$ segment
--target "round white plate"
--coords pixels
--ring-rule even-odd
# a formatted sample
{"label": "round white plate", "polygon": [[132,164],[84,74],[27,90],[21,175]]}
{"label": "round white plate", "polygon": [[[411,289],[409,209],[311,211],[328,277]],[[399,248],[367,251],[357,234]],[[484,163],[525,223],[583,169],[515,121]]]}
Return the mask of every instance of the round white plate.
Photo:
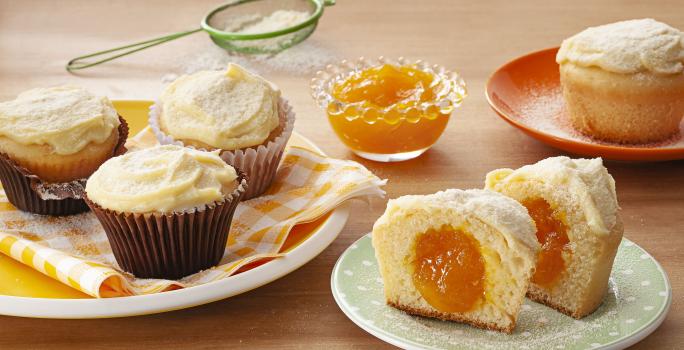
{"label": "round white plate", "polygon": [[344,313],[361,328],[382,340],[405,349],[567,349],[623,349],[643,339],[655,330],[665,318],[672,302],[672,291],[665,272],[655,259],[641,248],[627,239],[623,239],[617,254],[610,279],[608,295],[601,306],[592,314],[578,321],[538,303],[526,300],[520,313],[516,329],[509,335],[493,331],[482,330],[462,324],[412,316],[386,305],[383,293],[383,284],[378,270],[370,235],[366,235],[350,246],[338,260],[332,274],[332,292],[337,303]]}
{"label": "round white plate", "polygon": [[[273,281],[295,270],[314,258],[333,242],[348,220],[350,209],[350,203],[345,203],[332,212],[328,219],[307,239],[290,251],[284,256],[242,273],[214,282],[198,286],[150,295],[97,299],[62,299],[23,297],[0,295],[0,314],[12,316],[69,319],[121,317],[157,313],[181,309],[204,304],[234,296],[256,288]],[[314,144],[300,136],[314,149],[322,153]]]}

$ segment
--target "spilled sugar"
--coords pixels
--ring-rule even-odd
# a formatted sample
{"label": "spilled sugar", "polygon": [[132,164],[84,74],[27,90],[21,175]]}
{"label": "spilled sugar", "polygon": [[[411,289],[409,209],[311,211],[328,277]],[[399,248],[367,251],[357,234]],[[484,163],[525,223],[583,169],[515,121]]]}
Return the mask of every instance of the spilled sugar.
{"label": "spilled sugar", "polygon": [[[516,327],[511,335],[479,329],[462,324],[409,315],[385,304],[382,280],[377,269],[368,236],[350,247],[338,263],[341,273],[335,275],[333,289],[337,291],[336,298],[342,308],[356,323],[361,324],[373,334],[380,334],[422,348],[483,349],[577,349],[599,347],[634,334],[645,324],[654,320],[666,301],[667,292],[662,290],[662,286],[652,287],[651,280],[656,279],[655,262],[640,248],[628,241],[623,241],[616,256],[608,287],[608,292],[601,306],[593,313],[580,320],[569,317],[545,306],[526,299],[519,314]],[[372,262],[371,266],[362,263],[364,259]]]}
{"label": "spilled sugar", "polygon": [[[264,74],[274,72],[281,72],[296,75],[304,75],[308,76],[332,63],[339,61],[339,55],[332,49],[313,39],[309,39],[275,54],[264,54],[250,55],[227,51],[210,41],[206,41],[201,47],[194,48],[191,54],[179,57],[176,61],[174,71],[162,77],[162,82],[169,83],[184,74],[190,74],[203,70],[222,70],[230,63],[238,64],[258,74]],[[245,33],[261,33],[274,31],[290,27],[303,22],[310,17],[310,13],[303,11],[279,10],[265,16],[249,14],[230,19],[230,24],[223,29],[230,32]],[[237,46],[252,46],[256,45],[270,49],[275,49],[285,40],[289,40],[293,35],[289,34],[280,37],[243,42],[237,41],[231,43]]]}
{"label": "spilled sugar", "polygon": [[[606,318],[616,319],[615,315],[609,314],[610,305],[605,305],[595,312],[600,320],[576,320],[556,312],[549,312],[549,308],[525,299],[524,310],[520,313],[514,333],[510,335],[494,331],[475,331],[467,325],[461,325],[455,326],[452,322],[434,320],[426,318],[413,316],[409,318],[399,314],[387,313],[389,322],[398,322],[400,317],[403,324],[402,331],[407,333],[407,338],[414,339],[430,334],[430,339],[423,338],[424,342],[438,348],[442,344],[448,344],[461,348],[482,348],[506,350],[511,349],[531,349],[552,348],[586,338],[593,338],[593,334],[603,334],[607,332],[600,324],[607,322]],[[611,304],[615,303],[615,293],[610,293],[607,302]]]}
{"label": "spilled sugar", "polygon": [[105,233],[100,223],[92,212],[60,217],[39,215],[18,211],[0,212],[0,230],[18,235],[28,240],[35,242],[45,241],[46,245],[69,254],[113,266],[117,266]]}
{"label": "spilled sugar", "polygon": [[[611,277],[608,293],[602,305],[595,312],[580,321],[552,310],[545,306],[526,299],[522,305],[514,332],[510,335],[494,331],[481,330],[462,324],[409,315],[399,310],[385,306],[382,300],[382,283],[366,283],[371,286],[365,293],[373,295],[369,310],[363,312],[382,315],[382,317],[369,317],[368,321],[379,328],[389,330],[393,334],[401,334],[403,339],[412,339],[430,347],[441,348],[447,344],[456,349],[466,349],[477,348],[506,350],[511,349],[551,349],[576,348],[572,346],[601,338],[608,334],[624,332],[620,325],[620,318],[617,311],[624,307],[624,303],[634,303],[639,292],[633,288],[633,284],[623,282],[619,288],[615,280]],[[353,271],[354,275],[359,275],[358,280],[365,281],[378,273],[369,269]]]}
{"label": "spilled sugar", "polygon": [[572,127],[568,116],[565,107],[560,86],[549,87],[545,86],[531,86],[526,89],[524,94],[529,97],[518,106],[519,110],[513,112],[516,119],[521,122],[529,128],[554,136],[574,141],[601,145],[637,148],[677,148],[684,147],[684,123],[680,124],[680,134],[674,136],[669,139],[663,141],[645,144],[621,144],[595,139],[579,132]]}
{"label": "spilled sugar", "polygon": [[339,61],[341,57],[334,51],[311,38],[301,43],[274,55],[248,55],[229,52],[209,42],[205,45],[195,50],[190,54],[180,57],[175,63],[174,72],[162,76],[162,82],[167,83],[173,81],[181,74],[191,74],[203,70],[223,70],[230,63],[238,64],[249,70],[263,75],[272,72],[281,72],[296,75],[310,75],[316,71],[324,68],[329,64]]}
{"label": "spilled sugar", "polygon": [[611,280],[608,294],[602,305],[591,315],[581,320],[577,320],[554,311],[545,306],[526,299],[522,307],[515,329],[511,335],[493,331],[484,331],[475,329],[467,325],[421,317],[410,316],[399,310],[382,306],[384,317],[376,325],[383,329],[392,328],[399,328],[407,339],[415,339],[426,345],[439,348],[448,343],[455,348],[476,349],[540,349],[563,348],[569,343],[580,342],[584,339],[591,339],[618,329],[606,328],[606,324],[614,324],[617,319],[616,309],[626,294],[631,295],[630,291],[618,290],[616,284]]}

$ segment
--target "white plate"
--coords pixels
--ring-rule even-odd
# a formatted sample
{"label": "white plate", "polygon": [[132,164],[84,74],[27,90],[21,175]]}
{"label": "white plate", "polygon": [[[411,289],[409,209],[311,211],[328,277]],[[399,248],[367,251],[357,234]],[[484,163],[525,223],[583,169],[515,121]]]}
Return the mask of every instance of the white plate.
{"label": "white plate", "polygon": [[[0,295],[0,315],[42,318],[75,319],[120,317],[158,313],[196,306],[231,297],[251,290],[273,281],[297,269],[314,258],[333,242],[348,220],[350,209],[350,203],[344,203],[332,212],[328,219],[307,239],[290,251],[284,256],[242,273],[217,281],[198,286],[150,295],[97,299],[62,299],[23,297]],[[314,144],[302,137],[313,148],[322,153]]]}
{"label": "white plate", "polygon": [[643,249],[627,239],[623,239],[616,256],[610,280],[608,293],[603,303],[595,312],[579,321],[540,304],[525,299],[516,328],[511,335],[474,328],[463,324],[412,316],[386,305],[383,292],[383,287],[369,233],[352,244],[339,258],[333,270],[331,281],[331,287],[334,298],[341,310],[358,326],[382,340],[405,349],[445,349],[462,350],[466,349],[529,350],[561,349],[568,350],[594,349],[613,350],[623,349],[643,339],[655,330],[667,316],[672,300],[672,290],[665,272],[657,261]]}

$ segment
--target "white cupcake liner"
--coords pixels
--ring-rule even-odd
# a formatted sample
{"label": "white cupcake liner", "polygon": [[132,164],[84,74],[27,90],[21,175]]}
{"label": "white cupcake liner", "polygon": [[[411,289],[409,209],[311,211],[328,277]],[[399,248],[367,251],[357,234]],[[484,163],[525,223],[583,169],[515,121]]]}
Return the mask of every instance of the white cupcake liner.
{"label": "white cupcake liner", "polygon": [[[294,128],[295,115],[287,100],[281,97],[278,102],[278,111],[281,124],[285,123],[281,134],[264,144],[252,147],[235,150],[222,150],[220,156],[225,162],[247,174],[248,180],[248,188],[243,198],[244,200],[256,197],[264,193],[270,186],[273,181],[285,148]],[[159,117],[162,111],[161,105],[158,101],[150,107],[149,118],[149,124],[152,130],[160,144],[172,144],[192,148],[196,147],[186,145],[160,130]]]}

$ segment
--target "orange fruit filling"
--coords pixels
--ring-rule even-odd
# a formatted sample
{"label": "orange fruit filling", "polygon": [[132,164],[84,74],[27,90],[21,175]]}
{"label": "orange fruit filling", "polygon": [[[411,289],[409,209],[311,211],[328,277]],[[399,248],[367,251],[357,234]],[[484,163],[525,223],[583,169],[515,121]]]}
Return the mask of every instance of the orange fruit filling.
{"label": "orange fruit filling", "polygon": [[[332,88],[332,95],[343,103],[359,103],[361,108],[349,108],[341,114],[329,114],[329,120],[334,131],[347,146],[355,150],[372,153],[390,154],[414,151],[428,148],[435,143],[446,127],[450,115],[441,113],[435,105],[423,111],[416,108],[403,118],[397,110],[413,107],[419,107],[421,103],[434,101],[437,93],[434,86],[434,76],[413,66],[397,66],[385,64],[358,72]],[[389,108],[381,116],[376,109]]]}
{"label": "orange fruit filling", "polygon": [[434,100],[434,92],[431,87],[434,77],[430,74],[411,66],[397,66],[385,64],[380,66],[367,69],[353,75],[333,88],[332,95],[342,102],[349,103],[363,102],[381,108],[388,107],[399,104],[404,107],[413,106],[421,102]]}
{"label": "orange fruit filling", "polygon": [[390,124],[382,120],[369,124],[361,119],[349,120],[341,116],[329,116],[330,123],[334,131],[342,141],[351,149],[364,152],[380,154],[391,154],[416,151],[428,148],[434,144],[447,126],[448,116],[444,116],[436,119],[422,119],[415,123],[406,122]]}
{"label": "orange fruit filling", "polygon": [[535,222],[537,229],[536,236],[542,248],[539,254],[535,272],[532,278],[532,282],[543,287],[551,287],[557,282],[561,275],[565,270],[565,261],[563,258],[563,252],[570,252],[569,243],[566,226],[562,221],[557,219],[551,206],[543,199],[539,198],[525,201],[522,203],[527,209],[530,215]]}
{"label": "orange fruit filling", "polygon": [[418,236],[416,242],[413,281],[415,286],[426,301],[436,309],[445,312],[465,312],[471,310],[484,296],[484,289],[485,275],[484,260],[480,251],[479,242],[465,232],[448,226],[444,226],[439,229],[432,229]]}

